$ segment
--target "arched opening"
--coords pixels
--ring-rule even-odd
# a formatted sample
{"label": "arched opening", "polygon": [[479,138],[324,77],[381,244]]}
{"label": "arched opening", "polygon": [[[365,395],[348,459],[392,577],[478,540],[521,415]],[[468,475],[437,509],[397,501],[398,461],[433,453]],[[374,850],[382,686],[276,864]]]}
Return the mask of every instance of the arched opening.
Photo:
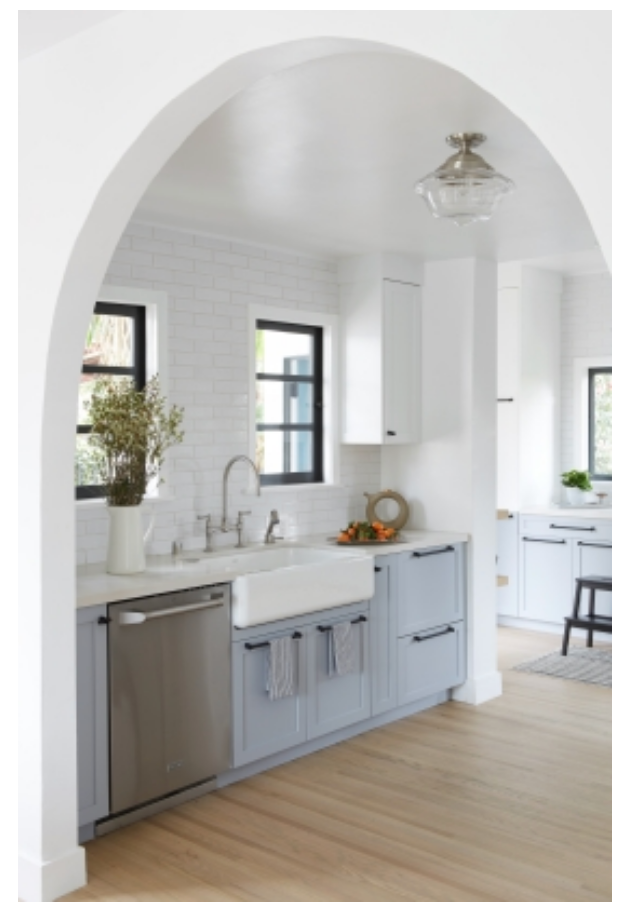
{"label": "arched opening", "polygon": [[[380,46],[373,43],[376,31],[371,25],[355,31],[357,38],[316,39],[320,29],[309,24],[295,42],[276,23],[247,49],[234,54],[230,45],[214,54],[219,66],[208,68],[199,43],[193,47],[193,66],[167,79],[160,73],[143,101],[135,97],[127,118],[114,110],[101,111],[98,126],[106,140],[88,178],[79,178],[63,212],[60,204],[62,197],[46,190],[47,170],[58,171],[65,191],[71,186],[71,169],[78,165],[75,148],[65,164],[63,146],[77,143],[69,104],[61,124],[53,125],[54,106],[46,113],[34,99],[41,86],[42,69],[34,65],[25,80],[27,115],[24,128],[28,161],[25,177],[33,180],[24,198],[25,232],[32,243],[32,259],[25,259],[25,271],[39,264],[41,276],[30,275],[23,286],[26,309],[38,310],[42,321],[32,344],[41,359],[41,371],[26,382],[23,411],[30,411],[33,428],[24,432],[25,472],[36,485],[24,489],[24,511],[37,521],[29,536],[36,539],[36,559],[25,575],[24,611],[20,626],[36,637],[36,650],[31,645],[22,651],[22,678],[25,684],[22,757],[26,753],[25,780],[33,788],[21,806],[26,895],[50,898],[80,882],[81,860],[74,847],[74,805],[77,778],[71,764],[74,746],[73,611],[74,579],[72,539],[58,534],[74,532],[71,478],[76,374],[84,333],[92,305],[111,252],[144,190],[182,141],[229,97],[267,74],[319,57]],[[427,53],[430,38],[437,57],[443,36],[400,38],[402,26],[398,24],[384,37],[389,46],[416,53]],[[37,134],[66,132],[56,154],[45,141],[37,150]],[[103,87],[104,55],[92,64],[93,90]],[[56,88],[64,83],[62,60],[57,70],[53,65],[51,81]],[[110,91],[113,105],[123,97],[122,79]],[[331,33],[350,36],[352,29],[343,24]],[[155,50],[143,35],[146,61]],[[133,65],[127,61],[121,69],[131,74]],[[69,101],[79,108],[86,101],[73,98]],[[130,22],[129,38],[140,23]],[[151,36],[153,41],[164,41],[162,33]]]}

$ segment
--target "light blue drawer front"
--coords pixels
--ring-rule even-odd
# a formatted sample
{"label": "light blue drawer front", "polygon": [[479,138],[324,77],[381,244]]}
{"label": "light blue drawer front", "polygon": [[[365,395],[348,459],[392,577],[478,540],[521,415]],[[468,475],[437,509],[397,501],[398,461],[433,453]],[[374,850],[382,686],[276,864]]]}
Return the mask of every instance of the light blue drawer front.
{"label": "light blue drawer front", "polygon": [[466,677],[466,660],[465,627],[461,622],[399,638],[398,644],[398,655],[399,659],[398,674],[398,705],[408,704],[434,693],[452,688],[464,682]]}

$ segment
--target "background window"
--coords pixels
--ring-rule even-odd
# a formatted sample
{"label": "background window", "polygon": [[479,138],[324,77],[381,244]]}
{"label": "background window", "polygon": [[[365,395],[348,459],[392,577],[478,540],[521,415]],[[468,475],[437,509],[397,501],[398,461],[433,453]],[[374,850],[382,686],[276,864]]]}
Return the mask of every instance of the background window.
{"label": "background window", "polygon": [[77,419],[77,439],[75,457],[75,482],[77,499],[104,497],[104,490],[95,470],[92,451],[89,446],[88,437],[91,430],[88,402],[95,383],[101,377],[116,377],[125,376],[133,379],[137,388],[142,389],[146,382],[146,352],[145,307],[97,303],[86,337],[79,387]]}
{"label": "background window", "polygon": [[588,466],[590,477],[597,480],[612,480],[612,367],[593,367],[588,370],[588,404],[589,408],[588,423],[589,440],[588,445]]}
{"label": "background window", "polygon": [[255,354],[256,360],[256,459],[263,485],[315,482],[323,481],[323,408],[322,403],[323,367],[323,328],[258,320],[256,324]]}

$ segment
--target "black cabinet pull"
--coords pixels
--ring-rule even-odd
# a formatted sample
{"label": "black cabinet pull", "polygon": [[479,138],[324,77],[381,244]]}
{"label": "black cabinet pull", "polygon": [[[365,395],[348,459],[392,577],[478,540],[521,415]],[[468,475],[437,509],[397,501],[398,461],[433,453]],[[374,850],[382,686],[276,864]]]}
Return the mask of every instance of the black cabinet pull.
{"label": "black cabinet pull", "polygon": [[513,403],[515,399],[511,398],[499,398],[498,397],[497,402],[502,403]]}
{"label": "black cabinet pull", "polygon": [[523,537],[523,541],[534,542],[538,542],[550,544],[566,544],[566,540],[564,539],[559,540],[549,539],[532,538],[528,537]]}
{"label": "black cabinet pull", "polygon": [[[266,641],[258,643],[254,644],[250,643],[245,643],[245,649],[252,651],[259,649],[265,648],[270,646],[270,641]],[[291,636],[293,640],[299,640],[302,638],[302,634],[297,631]]]}
{"label": "black cabinet pull", "polygon": [[452,626],[448,626],[445,630],[431,634],[423,636],[418,635],[412,639],[416,642],[421,642],[425,641],[445,635],[451,633],[455,633],[455,630]]}
{"label": "black cabinet pull", "polygon": [[592,532],[596,531],[596,527],[593,526],[589,527],[585,527],[569,526],[554,524],[550,524],[551,529],[563,530],[580,531],[585,531]]}
{"label": "black cabinet pull", "polygon": [[582,541],[578,541],[578,546],[589,547],[609,549],[612,549],[612,544],[598,543],[591,543]]}
{"label": "black cabinet pull", "polygon": [[382,570],[382,568],[380,567],[374,567],[374,572],[377,573],[381,572]]}
{"label": "black cabinet pull", "polygon": [[100,625],[105,625],[109,623],[112,619],[108,616],[100,616],[97,620],[97,624]]}
{"label": "black cabinet pull", "polygon": [[[350,625],[355,625],[363,623],[369,621],[365,615],[361,615],[355,619],[350,621]],[[317,626],[317,630],[322,633],[331,632],[333,625],[328,625],[324,626],[321,625]]]}
{"label": "black cabinet pull", "polygon": [[422,552],[413,552],[412,556],[416,558],[428,557],[444,553],[454,552],[454,548],[451,546],[446,546],[448,547],[438,550],[434,551]]}
{"label": "black cabinet pull", "polygon": [[389,430],[387,432],[388,437],[389,436],[396,436],[398,432]]}

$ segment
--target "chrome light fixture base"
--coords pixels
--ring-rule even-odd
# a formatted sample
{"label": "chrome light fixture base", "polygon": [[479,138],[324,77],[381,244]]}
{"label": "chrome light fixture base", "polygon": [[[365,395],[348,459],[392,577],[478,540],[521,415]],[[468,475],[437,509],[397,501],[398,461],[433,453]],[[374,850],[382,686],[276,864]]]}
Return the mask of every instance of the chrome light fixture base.
{"label": "chrome light fixture base", "polygon": [[437,169],[420,180],[415,186],[416,193],[423,197],[432,215],[436,218],[450,219],[459,226],[490,219],[501,200],[516,189],[512,180],[497,172],[480,156],[472,151],[487,139],[484,134],[469,132],[449,134],[445,141],[457,151]]}

